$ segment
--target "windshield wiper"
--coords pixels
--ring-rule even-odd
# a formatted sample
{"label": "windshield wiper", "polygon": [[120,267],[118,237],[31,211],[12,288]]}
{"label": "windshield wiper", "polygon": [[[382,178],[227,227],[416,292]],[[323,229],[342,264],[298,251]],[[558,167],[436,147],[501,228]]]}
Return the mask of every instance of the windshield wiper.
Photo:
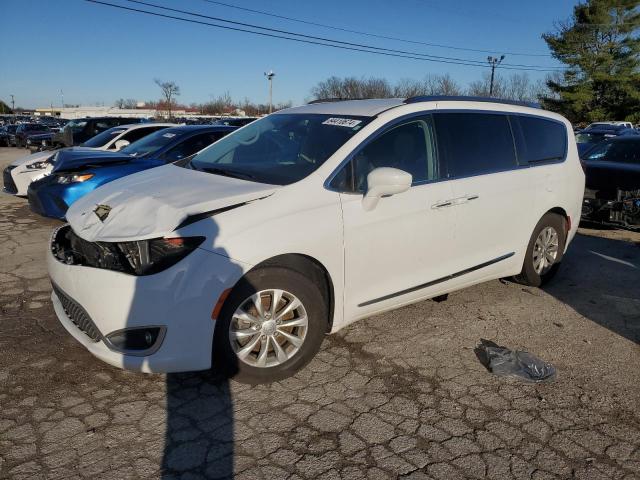
{"label": "windshield wiper", "polygon": [[255,178],[254,176],[248,173],[228,170],[226,169],[215,167],[200,167],[200,169],[208,173],[210,173],[233,178],[245,179],[249,179],[251,180]]}

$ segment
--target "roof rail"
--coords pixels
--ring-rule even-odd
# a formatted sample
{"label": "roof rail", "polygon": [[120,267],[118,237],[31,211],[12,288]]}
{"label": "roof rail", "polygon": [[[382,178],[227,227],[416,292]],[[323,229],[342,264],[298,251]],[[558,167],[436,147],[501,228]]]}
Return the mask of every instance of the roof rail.
{"label": "roof rail", "polygon": [[320,103],[328,103],[345,101],[352,100],[369,100],[366,98],[348,98],[350,99],[342,98],[327,98],[325,99],[319,99],[313,100],[307,103],[307,105],[315,104]]}
{"label": "roof rail", "polygon": [[504,104],[523,106],[533,108],[541,108],[540,104],[535,102],[528,102],[496,98],[471,96],[450,96],[442,95],[444,96],[432,95],[425,95],[421,96],[416,96],[410,97],[404,100],[405,104],[432,101],[465,101],[482,102]]}

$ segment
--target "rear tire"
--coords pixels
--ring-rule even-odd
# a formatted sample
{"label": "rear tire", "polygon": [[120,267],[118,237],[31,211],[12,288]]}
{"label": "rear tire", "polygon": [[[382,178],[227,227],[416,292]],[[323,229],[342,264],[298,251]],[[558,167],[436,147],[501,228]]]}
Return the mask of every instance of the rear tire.
{"label": "rear tire", "polygon": [[545,284],[555,276],[562,260],[566,242],[566,219],[560,215],[553,213],[547,213],[540,220],[534,229],[527,248],[521,273],[514,277],[515,281],[525,285],[537,287]]}
{"label": "rear tire", "polygon": [[[291,376],[304,367],[315,356],[321,345],[328,326],[328,309],[320,289],[312,280],[296,271],[280,267],[264,267],[250,272],[241,279],[226,300],[215,329],[213,359],[213,369],[221,370],[228,376],[242,383],[255,384],[274,382]],[[278,301],[273,309],[272,304],[277,297]]]}

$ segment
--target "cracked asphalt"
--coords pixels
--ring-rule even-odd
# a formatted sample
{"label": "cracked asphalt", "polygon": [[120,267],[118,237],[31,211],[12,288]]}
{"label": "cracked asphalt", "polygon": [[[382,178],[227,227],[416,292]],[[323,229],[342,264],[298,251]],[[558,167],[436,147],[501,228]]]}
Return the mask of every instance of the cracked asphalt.
{"label": "cracked asphalt", "polygon": [[[25,200],[2,194],[0,202],[0,478],[22,479],[59,478],[133,478],[196,479],[203,478],[454,479],[458,478],[525,479],[533,478],[640,479],[640,234],[609,230],[581,229],[553,283],[541,290],[497,280],[457,292],[441,303],[428,301],[361,321],[326,339],[317,358],[294,378],[267,386],[245,386],[209,373],[147,375],[117,370],[93,358],[63,330],[56,320],[50,301],[44,257],[50,230],[59,223],[32,215]],[[552,383],[535,385],[493,376],[478,362],[473,349],[482,337],[538,355],[558,367],[558,378]],[[22,152],[0,148],[1,168]]]}

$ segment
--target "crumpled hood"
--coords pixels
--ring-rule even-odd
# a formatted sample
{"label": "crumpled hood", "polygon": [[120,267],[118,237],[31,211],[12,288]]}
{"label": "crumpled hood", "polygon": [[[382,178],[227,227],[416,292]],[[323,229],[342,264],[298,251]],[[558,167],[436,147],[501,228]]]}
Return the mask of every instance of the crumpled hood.
{"label": "crumpled hood", "polygon": [[[183,221],[190,216],[262,198],[275,192],[279,186],[253,182],[211,174],[171,165],[166,165],[131,175],[104,185],[75,202],[67,212],[66,217],[76,234],[88,241],[104,241],[108,242],[141,240],[169,235]],[[96,213],[96,208],[102,217],[102,221]]]}
{"label": "crumpled hood", "polygon": [[54,165],[53,172],[76,170],[91,165],[99,165],[113,163],[130,161],[134,159],[132,156],[120,153],[77,147],[60,150],[56,155],[53,160]]}

